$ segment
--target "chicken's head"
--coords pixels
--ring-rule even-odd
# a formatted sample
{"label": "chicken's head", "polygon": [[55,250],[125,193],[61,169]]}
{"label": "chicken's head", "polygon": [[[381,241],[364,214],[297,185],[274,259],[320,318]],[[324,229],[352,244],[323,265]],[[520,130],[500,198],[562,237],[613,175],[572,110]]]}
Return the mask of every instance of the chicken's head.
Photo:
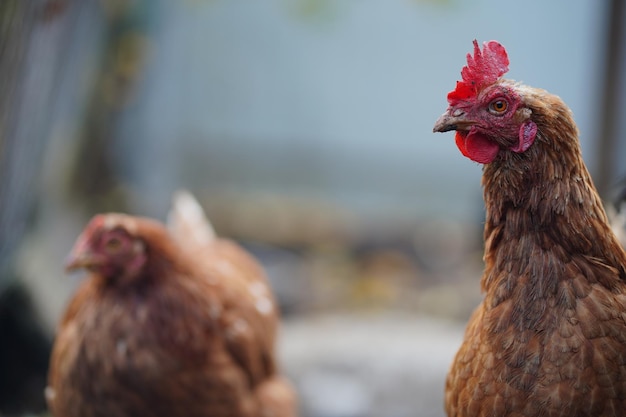
{"label": "chicken's head", "polygon": [[435,132],[456,131],[456,143],[462,154],[476,162],[485,164],[493,161],[502,150],[520,153],[525,151],[533,144],[537,131],[537,126],[530,118],[532,111],[524,104],[523,87],[500,77],[508,71],[509,60],[506,51],[502,45],[494,41],[486,42],[481,50],[474,39],[474,55],[467,54],[467,64],[461,71],[463,81],[458,81],[455,90],[451,91],[447,97],[449,104],[447,111],[438,119],[433,130]]}
{"label": "chicken's head", "polygon": [[145,264],[147,259],[146,246],[142,239],[135,235],[135,226],[134,221],[131,217],[120,214],[105,214],[95,216],[91,221],[77,240],[67,260],[66,267],[68,271],[85,268],[108,278],[128,278],[137,275]]}

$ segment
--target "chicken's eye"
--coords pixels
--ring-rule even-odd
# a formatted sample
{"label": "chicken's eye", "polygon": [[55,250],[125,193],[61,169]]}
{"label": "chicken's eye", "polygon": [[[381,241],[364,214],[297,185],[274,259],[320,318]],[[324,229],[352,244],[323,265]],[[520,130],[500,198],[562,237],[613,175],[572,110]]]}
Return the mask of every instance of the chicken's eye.
{"label": "chicken's eye", "polygon": [[508,106],[508,104],[506,100],[502,99],[497,99],[493,101],[489,104],[488,108],[491,113],[495,115],[501,115],[507,110]]}
{"label": "chicken's eye", "polygon": [[105,249],[109,252],[116,252],[120,250],[123,244],[122,240],[120,238],[116,237],[111,237],[105,241],[104,244]]}

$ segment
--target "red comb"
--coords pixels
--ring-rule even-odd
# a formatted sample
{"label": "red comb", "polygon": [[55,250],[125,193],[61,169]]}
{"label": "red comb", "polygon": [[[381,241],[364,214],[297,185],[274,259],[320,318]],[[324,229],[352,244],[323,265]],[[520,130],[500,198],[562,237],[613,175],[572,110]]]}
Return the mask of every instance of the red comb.
{"label": "red comb", "polygon": [[484,42],[482,52],[474,39],[474,56],[467,54],[467,65],[461,70],[462,81],[457,81],[456,88],[448,94],[447,98],[450,106],[476,96],[481,89],[497,80],[508,71],[509,60],[505,48],[499,43],[495,41]]}

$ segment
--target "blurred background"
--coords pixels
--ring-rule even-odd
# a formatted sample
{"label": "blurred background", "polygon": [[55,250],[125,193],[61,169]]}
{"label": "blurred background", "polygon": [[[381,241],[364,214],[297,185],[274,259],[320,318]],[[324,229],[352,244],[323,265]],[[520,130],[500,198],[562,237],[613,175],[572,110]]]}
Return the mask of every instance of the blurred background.
{"label": "blurred background", "polygon": [[54,326],[81,276],[65,276],[62,261],[87,220],[98,211],[120,211],[164,219],[174,190],[186,187],[196,194],[220,234],[238,240],[265,265],[285,316],[280,346],[282,366],[300,391],[302,417],[443,416],[443,385],[447,368],[462,339],[463,324],[480,300],[483,209],[480,166],[460,156],[451,135],[432,135],[433,122],[447,108],[446,95],[454,86],[473,40],[498,40],[506,46],[512,64],[508,77],[558,94],[572,108],[580,129],[584,158],[604,199],[611,202],[626,171],[625,1],[514,2],[442,0],[1,0],[0,5],[0,416],[15,416],[44,412],[43,390]]}

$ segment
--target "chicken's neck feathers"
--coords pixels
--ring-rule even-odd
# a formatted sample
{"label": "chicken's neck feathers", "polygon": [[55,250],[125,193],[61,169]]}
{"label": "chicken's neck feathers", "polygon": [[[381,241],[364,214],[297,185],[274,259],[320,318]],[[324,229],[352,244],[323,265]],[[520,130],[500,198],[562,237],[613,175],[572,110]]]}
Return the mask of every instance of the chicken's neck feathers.
{"label": "chicken's neck feathers", "polygon": [[[616,279],[626,280],[626,255],[611,231],[602,203],[582,158],[578,137],[578,132],[570,111],[559,98],[538,90],[537,98],[528,99],[538,131],[536,143],[524,154],[504,152],[500,159],[484,167],[483,182],[486,211],[485,233],[485,271],[482,281],[483,292],[494,293],[503,288],[512,288],[521,283],[533,289],[535,298],[555,296],[559,280],[571,278],[566,265],[589,262],[618,270],[617,274],[597,274],[601,277],[585,277],[589,279],[600,279],[602,285],[612,287]],[[585,268],[579,265],[576,270]]]}

